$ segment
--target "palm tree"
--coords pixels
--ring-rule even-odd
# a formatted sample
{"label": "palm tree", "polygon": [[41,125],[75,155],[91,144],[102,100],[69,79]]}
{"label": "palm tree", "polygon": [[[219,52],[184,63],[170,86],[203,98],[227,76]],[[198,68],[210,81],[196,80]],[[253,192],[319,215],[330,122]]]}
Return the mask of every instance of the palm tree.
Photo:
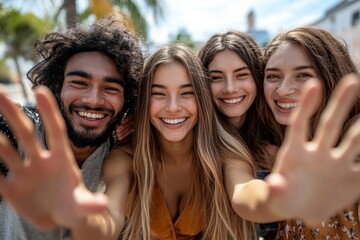
{"label": "palm tree", "polygon": [[46,31],[52,28],[51,21],[48,21],[48,19],[41,19],[37,17],[31,13],[22,13],[18,10],[12,9],[5,10],[7,9],[0,8],[0,41],[6,44],[5,58],[12,59],[15,65],[16,70],[19,77],[24,97],[27,102],[28,96],[26,92],[24,84],[22,81],[22,76],[23,76],[19,61],[21,58],[35,62],[36,58],[35,54],[33,50],[33,46],[36,40]]}
{"label": "palm tree", "polygon": [[[76,5],[76,0],[63,0],[63,3],[59,9],[59,11],[65,11],[66,15],[66,22],[67,26],[74,26],[78,21],[82,20],[92,14],[98,19],[111,15],[117,16],[117,18],[122,19],[126,21],[129,27],[135,30],[141,34],[146,40],[148,28],[147,22],[143,15],[137,2],[133,0],[88,0],[88,7],[83,13],[78,13]],[[146,7],[150,8],[156,23],[163,17],[163,11],[160,4],[159,0],[145,0],[144,2]],[[55,15],[59,16],[59,13]]]}

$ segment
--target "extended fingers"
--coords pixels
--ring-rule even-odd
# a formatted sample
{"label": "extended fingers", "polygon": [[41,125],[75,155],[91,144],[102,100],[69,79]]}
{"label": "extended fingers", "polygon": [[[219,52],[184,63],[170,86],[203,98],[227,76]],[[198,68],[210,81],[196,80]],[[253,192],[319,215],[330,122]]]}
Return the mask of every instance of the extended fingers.
{"label": "extended fingers", "polygon": [[6,180],[4,175],[0,174],[0,202],[1,200],[3,195],[6,195],[7,190],[8,186],[8,184]]}
{"label": "extended fingers", "polygon": [[5,164],[10,171],[16,173],[16,170],[23,165],[23,162],[19,154],[14,148],[8,139],[8,138],[1,134],[0,135],[0,158]]}
{"label": "extended fingers", "polygon": [[[354,164],[354,161],[359,157],[360,153],[360,117],[347,131],[344,137],[339,145],[337,149],[334,150],[336,155],[337,154],[340,156],[346,156],[345,158],[350,164]],[[358,164],[360,163],[355,163]]]}
{"label": "extended fingers", "polygon": [[319,93],[321,89],[320,83],[316,81],[308,81],[302,90],[298,107],[291,117],[290,124],[288,128],[285,140],[289,139],[292,142],[297,142],[301,144],[307,140],[309,124],[309,120],[314,113],[318,107],[321,98]]}
{"label": "extended fingers", "polygon": [[39,108],[39,113],[45,127],[47,136],[47,143],[50,150],[60,150],[70,146],[69,141],[67,135],[66,126],[55,99],[49,89],[45,87],[38,87],[35,92],[35,94]]}
{"label": "extended fingers", "polygon": [[30,119],[26,116],[24,112],[20,110],[20,107],[11,101],[4,93],[0,93],[0,110],[1,112],[7,120],[7,123],[17,138],[17,139],[21,146],[29,156],[36,158],[38,157],[41,151],[41,147],[39,143],[36,139],[34,132],[34,126]]}
{"label": "extended fingers", "polygon": [[[0,158],[5,164],[9,170],[11,172],[8,174],[14,175],[18,174],[18,170],[23,166],[23,162],[17,151],[14,149],[8,138],[1,134],[0,135]],[[1,199],[1,195],[7,198],[8,198],[10,193],[12,190],[12,184],[9,183],[4,175],[0,173],[0,201]]]}
{"label": "extended fingers", "polygon": [[348,75],[341,80],[335,89],[328,103],[326,108],[322,114],[315,134],[314,141],[319,145],[329,148],[333,147],[336,143],[339,137],[339,133],[341,132],[344,121],[346,119],[351,108],[354,100],[357,96],[359,92],[360,84],[360,80],[358,76],[352,75]]}

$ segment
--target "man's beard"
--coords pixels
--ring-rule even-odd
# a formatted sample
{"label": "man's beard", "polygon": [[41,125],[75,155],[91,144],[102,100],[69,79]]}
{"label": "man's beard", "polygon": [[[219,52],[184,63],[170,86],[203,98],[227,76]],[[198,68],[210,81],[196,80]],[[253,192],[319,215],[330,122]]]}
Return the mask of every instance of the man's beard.
{"label": "man's beard", "polygon": [[[99,146],[107,140],[112,134],[112,132],[115,128],[117,124],[120,120],[121,112],[116,116],[113,117],[107,124],[105,129],[102,133],[96,134],[93,131],[97,128],[93,127],[84,127],[83,125],[83,130],[79,131],[75,130],[68,117],[68,113],[64,110],[66,109],[61,102],[61,112],[65,121],[69,138],[74,146],[81,148],[89,146]],[[83,109],[86,110],[90,110],[91,108],[84,106]],[[69,112],[73,112],[70,106]],[[97,110],[101,110],[98,107]]]}

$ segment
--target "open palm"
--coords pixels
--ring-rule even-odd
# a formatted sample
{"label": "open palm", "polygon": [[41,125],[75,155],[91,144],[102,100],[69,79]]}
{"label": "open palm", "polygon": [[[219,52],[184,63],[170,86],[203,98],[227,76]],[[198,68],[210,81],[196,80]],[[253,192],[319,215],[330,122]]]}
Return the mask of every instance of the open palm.
{"label": "open palm", "polygon": [[104,196],[90,193],[83,184],[81,173],[77,165],[69,142],[65,125],[55,100],[50,91],[44,87],[39,87],[36,91],[36,96],[39,112],[45,128],[48,149],[44,149],[34,134],[34,125],[21,110],[4,95],[0,92],[0,110],[6,119],[10,127],[16,136],[19,143],[26,155],[26,159],[22,159],[18,153],[12,146],[4,135],[0,135],[0,156],[9,169],[8,177],[0,176],[0,193],[22,216],[41,229],[48,229],[59,225],[69,227],[85,218],[86,214],[101,211],[106,207],[107,202]]}
{"label": "open palm", "polygon": [[322,116],[314,137],[311,141],[307,140],[309,129],[309,120],[315,111],[320,100],[320,86],[315,83],[308,84],[304,89],[298,110],[294,113],[291,124],[287,130],[284,142],[278,153],[276,163],[271,174],[267,180],[270,184],[275,207],[274,210],[286,218],[291,217],[301,218],[306,223],[313,226],[318,225],[324,220],[360,199],[360,178],[359,163],[355,163],[355,159],[360,155],[360,118],[353,124],[339,144],[336,146],[343,123],[352,105],[354,98],[358,97],[360,90],[360,79],[356,76],[352,75],[344,78],[335,90]]}

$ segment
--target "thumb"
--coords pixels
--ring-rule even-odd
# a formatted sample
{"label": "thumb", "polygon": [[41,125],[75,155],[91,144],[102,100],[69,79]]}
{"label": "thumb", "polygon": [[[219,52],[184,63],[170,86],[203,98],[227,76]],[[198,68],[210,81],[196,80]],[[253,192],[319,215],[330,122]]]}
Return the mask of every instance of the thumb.
{"label": "thumb", "polygon": [[82,188],[79,188],[75,189],[74,194],[75,201],[78,203],[79,209],[80,212],[85,215],[90,214],[103,212],[107,207],[108,205],[108,197],[102,193],[93,193],[88,191],[88,190],[81,187]]}
{"label": "thumb", "polygon": [[267,176],[265,180],[269,185],[270,191],[273,195],[274,194],[278,195],[284,192],[287,186],[285,178],[280,174],[276,173],[271,173],[271,174]]}

